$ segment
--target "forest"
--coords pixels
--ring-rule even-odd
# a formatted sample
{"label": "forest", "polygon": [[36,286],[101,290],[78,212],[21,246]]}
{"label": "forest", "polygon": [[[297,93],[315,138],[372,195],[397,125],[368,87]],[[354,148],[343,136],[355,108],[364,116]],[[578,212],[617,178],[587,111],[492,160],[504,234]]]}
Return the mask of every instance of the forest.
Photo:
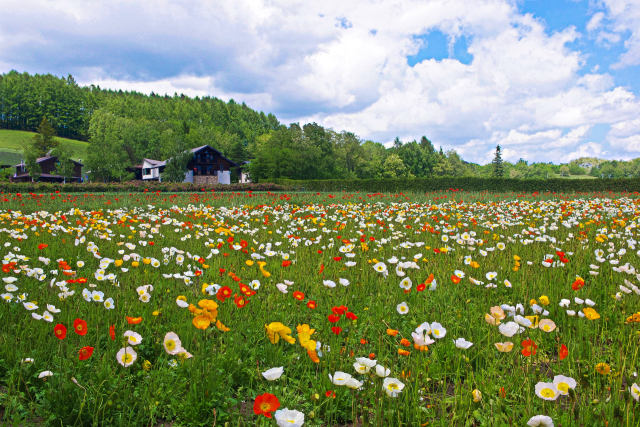
{"label": "forest", "polygon": [[[57,136],[89,142],[88,156],[82,161],[94,181],[126,181],[132,177],[129,167],[140,163],[143,158],[164,159],[176,157],[186,149],[209,144],[237,163],[250,161],[249,171],[254,182],[274,178],[306,179],[397,178],[448,176],[502,176],[512,178],[537,179],[560,177],[586,177],[615,178],[640,176],[640,159],[629,161],[609,161],[588,158],[576,159],[568,164],[530,163],[523,159],[515,163],[502,161],[498,147],[492,164],[480,165],[465,161],[453,150],[438,149],[427,136],[409,142],[397,139],[388,147],[378,142],[363,140],[352,132],[329,129],[315,123],[283,125],[273,114],[256,111],[244,104],[211,97],[190,97],[180,94],[164,95],[108,90],[95,86],[79,86],[71,75],[64,78],[49,74],[43,75],[13,71],[0,75],[0,129],[38,131],[45,119]],[[47,148],[40,144],[41,151]]]}

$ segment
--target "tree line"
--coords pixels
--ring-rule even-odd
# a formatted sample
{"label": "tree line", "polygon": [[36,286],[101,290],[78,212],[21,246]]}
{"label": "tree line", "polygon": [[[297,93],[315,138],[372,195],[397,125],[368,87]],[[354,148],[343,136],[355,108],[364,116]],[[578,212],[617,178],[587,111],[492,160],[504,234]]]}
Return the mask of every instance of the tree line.
{"label": "tree line", "polygon": [[[640,161],[622,162],[582,158],[561,166],[548,163],[529,163],[523,159],[515,163],[502,161],[498,146],[492,163],[481,165],[464,161],[456,151],[437,148],[425,135],[418,140],[402,141],[398,138],[389,146],[371,140],[363,140],[351,132],[328,129],[315,123],[282,125],[274,115],[256,111],[233,100],[226,102],[214,97],[190,97],[176,94],[172,96],[101,89],[94,85],[82,87],[70,75],[66,77],[12,72],[0,75],[0,128],[33,131],[38,131],[45,121],[55,135],[89,142],[88,157],[82,160],[93,181],[124,181],[132,178],[130,167],[141,163],[143,158],[160,159],[179,159],[187,149],[207,144],[212,146],[237,163],[250,161],[248,168],[254,182],[274,178],[305,179],[365,179],[455,176],[464,177],[494,177],[542,179],[558,176],[581,175],[608,178],[640,176]],[[59,146],[33,143],[33,153],[24,153],[29,162],[45,150],[57,149],[61,156],[68,156]]]}

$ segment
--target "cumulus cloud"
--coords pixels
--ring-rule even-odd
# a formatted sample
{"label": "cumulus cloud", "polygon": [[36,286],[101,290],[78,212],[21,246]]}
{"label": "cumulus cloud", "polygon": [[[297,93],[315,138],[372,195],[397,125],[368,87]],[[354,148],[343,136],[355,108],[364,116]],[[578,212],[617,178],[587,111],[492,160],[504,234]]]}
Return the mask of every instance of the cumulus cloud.
{"label": "cumulus cloud", "polygon": [[[630,122],[640,115],[640,100],[630,89],[616,86],[612,76],[595,68],[585,74],[585,53],[568,46],[584,37],[573,26],[551,32],[540,19],[520,12],[511,0],[401,0],[396,2],[362,1],[245,0],[128,2],[123,0],[86,2],[78,0],[5,0],[0,18],[0,70],[16,69],[34,72],[72,73],[80,83],[127,90],[197,96],[209,95],[244,102],[257,109],[275,113],[283,122],[314,121],[337,130],[347,129],[365,138],[387,143],[397,136],[404,140],[427,136],[437,145],[457,150],[465,159],[483,163],[491,160],[496,143],[505,146],[504,157],[509,160],[556,161],[578,153],[640,154],[637,126],[627,134],[617,133],[616,124]],[[640,62],[640,21],[637,4],[631,1],[603,0],[606,8],[592,15],[586,29],[613,43],[624,34],[626,48],[618,67]],[[412,67],[406,59],[426,49],[422,37],[438,30],[448,39],[449,58],[426,57]],[[605,142],[591,141],[588,133],[595,124],[612,124],[609,136],[612,152],[607,149]],[[460,62],[451,46],[462,37],[472,61]]]}

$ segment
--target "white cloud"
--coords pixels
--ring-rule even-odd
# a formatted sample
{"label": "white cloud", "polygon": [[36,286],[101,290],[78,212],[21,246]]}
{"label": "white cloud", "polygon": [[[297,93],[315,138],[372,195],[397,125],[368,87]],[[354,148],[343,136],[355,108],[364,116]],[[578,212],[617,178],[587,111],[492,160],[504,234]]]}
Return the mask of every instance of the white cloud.
{"label": "white cloud", "polygon": [[[635,147],[640,128],[633,126],[630,134],[621,135],[615,126],[640,116],[640,100],[632,90],[616,86],[611,74],[598,73],[599,66],[584,74],[585,54],[567,46],[583,37],[573,26],[550,34],[543,21],[519,12],[512,0],[400,0],[396,2],[329,0],[321,3],[296,0],[151,1],[134,3],[122,0],[86,2],[78,0],[4,0],[0,24],[0,72],[12,68],[34,72],[72,73],[79,82],[121,90],[229,98],[266,112],[275,112],[282,121],[314,121],[337,130],[349,129],[363,138],[387,142],[398,136],[404,140],[426,136],[446,149],[455,148],[467,161],[490,162],[496,144],[504,145],[507,160],[557,161],[578,153],[607,153],[612,156],[628,154],[627,147]],[[586,28],[611,44],[629,34],[619,67],[640,62],[640,7],[636,1],[603,0],[608,8],[593,15]],[[449,46],[463,36],[473,60],[467,65],[454,58],[426,59],[411,68],[406,57],[420,52],[422,42],[416,37],[438,30],[448,38]],[[589,130],[596,124],[612,124],[609,139],[614,152],[608,151],[605,143],[590,140]]]}
{"label": "white cloud", "polygon": [[636,0],[602,0],[606,7],[607,18],[611,21],[611,32],[603,31],[601,38],[612,43],[616,43],[621,40],[622,35],[630,34],[624,43],[626,51],[621,56],[613,68],[621,68],[631,66],[640,65],[640,3]]}

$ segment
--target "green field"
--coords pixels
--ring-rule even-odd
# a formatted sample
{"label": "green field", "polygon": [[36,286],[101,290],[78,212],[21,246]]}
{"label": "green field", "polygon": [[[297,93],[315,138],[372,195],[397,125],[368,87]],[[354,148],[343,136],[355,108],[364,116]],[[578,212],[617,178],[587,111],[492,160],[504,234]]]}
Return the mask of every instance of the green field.
{"label": "green field", "polygon": [[[23,150],[33,139],[34,132],[0,129],[0,164],[17,164],[23,159]],[[86,160],[88,143],[87,142],[56,137],[62,144],[67,146],[71,149],[72,157],[76,160]]]}
{"label": "green field", "polygon": [[637,269],[640,209],[639,197],[560,193],[544,195],[451,192],[430,194],[302,193],[241,192],[65,194],[5,193],[0,198],[0,287],[0,425],[219,426],[351,426],[636,426],[640,425],[640,276]]}

